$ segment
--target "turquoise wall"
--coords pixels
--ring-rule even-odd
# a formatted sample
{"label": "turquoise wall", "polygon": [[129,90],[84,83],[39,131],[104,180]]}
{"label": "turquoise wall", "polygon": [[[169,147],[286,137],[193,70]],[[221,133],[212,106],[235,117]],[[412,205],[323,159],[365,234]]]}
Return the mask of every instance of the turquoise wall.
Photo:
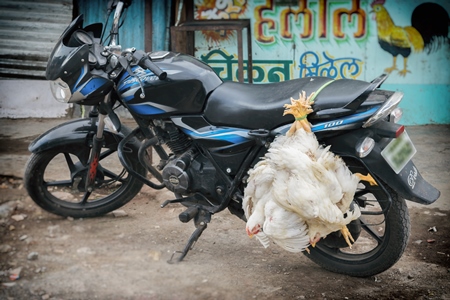
{"label": "turquoise wall", "polygon": [[[127,8],[125,21],[123,25],[119,30],[119,43],[122,47],[122,49],[133,47],[140,49],[144,49],[145,9],[145,0],[136,0]],[[105,23],[107,15],[107,5],[109,1],[103,0],[78,0],[79,13],[84,15],[84,26],[94,23]],[[112,12],[106,30],[106,36],[110,30],[110,29],[114,12]]]}
{"label": "turquoise wall", "polygon": [[[253,1],[237,0],[195,0],[195,15],[197,19],[220,19],[247,18],[251,20],[252,33],[253,75],[256,83],[280,81],[309,76],[325,76],[335,78],[348,78],[370,81],[383,73],[391,73],[382,88],[402,91],[405,95],[401,105],[404,110],[403,123],[407,125],[432,124],[450,124],[450,49],[448,41],[448,15],[450,11],[450,1],[442,0],[429,1],[417,0],[379,0],[375,1],[353,0],[257,0]],[[231,31],[211,32],[196,32],[196,57],[211,65],[224,80],[237,80],[237,52],[236,33]],[[442,30],[447,30],[447,39],[440,37],[440,47],[435,43],[434,51],[429,52],[416,45],[418,41],[426,39],[412,27],[412,15],[425,10],[416,7],[426,2],[436,3],[444,17]],[[394,55],[380,46],[379,37],[390,40],[388,44],[403,43],[403,47],[413,51],[407,56],[405,72],[403,56],[398,55],[395,69],[388,69],[393,66]],[[431,24],[439,18],[434,6],[431,14],[419,15],[417,27],[421,24]],[[384,25],[387,17],[393,22],[389,26]]]}
{"label": "turquoise wall", "polygon": [[435,84],[385,84],[381,87],[384,89],[400,91],[404,93],[404,97],[400,105],[403,111],[402,123],[406,125],[433,124],[450,124],[450,85],[442,84],[441,85]]}

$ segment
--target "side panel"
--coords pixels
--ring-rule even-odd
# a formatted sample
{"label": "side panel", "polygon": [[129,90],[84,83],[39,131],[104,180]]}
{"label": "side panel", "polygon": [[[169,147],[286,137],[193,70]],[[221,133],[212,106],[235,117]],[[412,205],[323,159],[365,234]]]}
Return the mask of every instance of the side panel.
{"label": "side panel", "polygon": [[245,143],[253,140],[248,134],[249,130],[245,129],[220,126],[214,126],[210,124],[201,116],[185,116],[181,117],[172,117],[172,121],[186,134],[206,148],[215,147],[231,146]]}
{"label": "side panel", "polygon": [[192,138],[197,145],[207,149],[222,171],[229,175],[236,175],[240,167],[247,156],[251,148],[255,145],[255,141],[252,137],[248,135],[248,130],[238,128],[218,127],[211,125],[201,116],[185,116],[181,117],[173,117],[172,120],[183,132]]}

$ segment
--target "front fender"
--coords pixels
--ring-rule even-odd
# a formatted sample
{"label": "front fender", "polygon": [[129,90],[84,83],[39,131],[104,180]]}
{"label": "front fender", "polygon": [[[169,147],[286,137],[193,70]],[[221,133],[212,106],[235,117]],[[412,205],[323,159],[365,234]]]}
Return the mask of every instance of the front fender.
{"label": "front fender", "polygon": [[[29,151],[35,153],[55,148],[64,147],[71,147],[75,145],[80,146],[86,146],[89,150],[92,137],[96,132],[96,126],[92,127],[90,119],[86,119],[77,119],[63,123],[47,131],[34,140],[28,147]],[[124,138],[124,134],[120,132],[117,134],[112,132],[107,128],[105,126],[104,135],[104,147],[113,149],[117,149],[118,143]],[[135,149],[136,156],[140,145],[140,143],[136,140],[126,145]]]}
{"label": "front fender", "polygon": [[415,165],[412,160],[397,174],[391,168],[381,155],[381,152],[387,144],[387,140],[383,143],[377,142],[374,148],[369,155],[363,158],[359,158],[356,153],[356,145],[359,140],[367,136],[373,136],[375,135],[370,128],[352,131],[342,135],[326,139],[326,143],[331,145],[331,151],[340,156],[349,156],[359,160],[364,164],[371,173],[375,175],[392,188],[402,197],[409,200],[422,204],[430,204],[436,201],[440,195],[440,191],[435,188],[424,179]]}

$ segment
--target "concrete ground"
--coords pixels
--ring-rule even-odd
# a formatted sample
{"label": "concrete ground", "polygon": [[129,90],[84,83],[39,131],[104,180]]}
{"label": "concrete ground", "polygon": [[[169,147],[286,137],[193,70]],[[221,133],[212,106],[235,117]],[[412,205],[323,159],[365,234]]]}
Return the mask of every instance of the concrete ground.
{"label": "concrete ground", "polygon": [[[146,187],[129,203],[122,208],[126,217],[115,217],[110,214],[98,218],[82,219],[61,218],[43,211],[27,195],[21,179],[28,156],[27,146],[38,135],[66,120],[60,119],[0,119],[0,204],[10,203],[14,210],[9,217],[0,216],[0,299],[198,299],[366,299],[450,299],[450,183],[450,125],[413,126],[406,128],[418,151],[414,158],[415,163],[424,178],[441,191],[441,198],[430,206],[418,205],[410,202],[411,234],[405,253],[395,265],[383,273],[367,278],[356,278],[328,272],[310,261],[306,255],[291,253],[273,245],[265,250],[255,239],[249,240],[245,233],[245,223],[226,211],[214,215],[208,228],[182,263],[175,265],[166,263],[175,250],[181,250],[194,228],[192,223],[182,225],[177,216],[184,209],[176,205],[161,209],[160,204],[171,196],[168,192],[152,190]],[[20,268],[20,277],[11,282],[11,273]]]}

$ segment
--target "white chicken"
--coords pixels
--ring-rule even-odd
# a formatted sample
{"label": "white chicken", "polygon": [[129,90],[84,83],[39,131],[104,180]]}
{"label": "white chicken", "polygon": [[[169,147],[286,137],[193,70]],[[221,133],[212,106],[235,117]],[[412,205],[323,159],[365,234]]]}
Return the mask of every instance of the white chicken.
{"label": "white chicken", "polygon": [[293,114],[297,119],[285,136],[280,136],[275,139],[263,159],[254,166],[249,172],[248,184],[244,192],[243,208],[247,218],[246,231],[251,238],[254,234],[265,247],[269,246],[271,240],[283,248],[291,252],[300,252],[306,249],[310,244],[314,246],[322,238],[335,231],[341,231],[349,247],[354,240],[346,226],[352,221],[360,217],[360,211],[358,206],[354,205],[350,208],[357,186],[361,178],[374,184],[373,178],[351,173],[343,160],[319,144],[306,119],[306,115],[311,112],[312,94],[307,98],[304,91],[298,100],[291,98],[291,104],[285,104],[285,114]]}
{"label": "white chicken", "polygon": [[275,170],[265,165],[266,160],[262,160],[257,168],[253,169],[251,177],[255,179],[249,181],[246,190],[246,196],[243,202],[249,205],[244,205],[244,210],[248,220],[246,229],[249,236],[255,235],[260,242],[267,248],[270,244],[270,240],[289,251],[294,252],[300,252],[309,246],[309,239],[307,233],[307,228],[305,222],[295,213],[282,208],[279,204],[271,199],[272,196],[270,191],[276,174]]}

